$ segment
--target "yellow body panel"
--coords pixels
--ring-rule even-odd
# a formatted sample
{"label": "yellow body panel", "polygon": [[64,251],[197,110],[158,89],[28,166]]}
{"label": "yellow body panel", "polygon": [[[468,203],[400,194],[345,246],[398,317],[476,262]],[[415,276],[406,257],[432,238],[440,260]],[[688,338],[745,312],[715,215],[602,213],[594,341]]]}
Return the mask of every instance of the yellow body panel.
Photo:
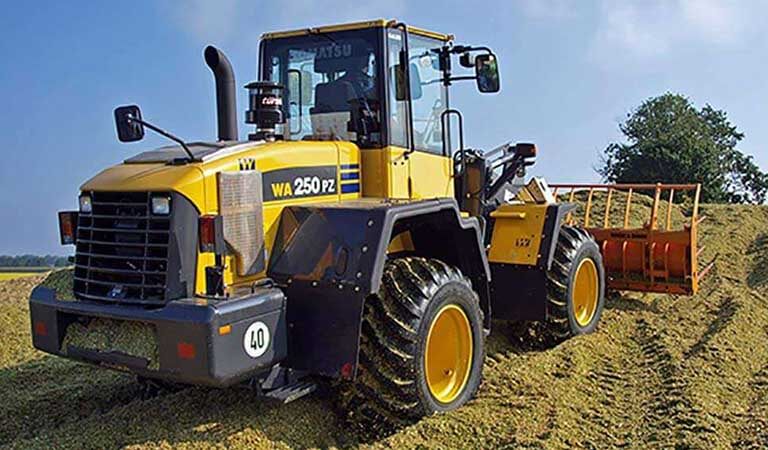
{"label": "yellow body panel", "polygon": [[408,161],[404,155],[406,150],[396,147],[386,147],[381,149],[368,149],[361,151],[361,166],[363,175],[362,182],[362,192],[364,197],[371,197],[409,199],[408,182]]}
{"label": "yellow body panel", "polygon": [[527,265],[536,265],[539,256],[539,252],[548,204],[503,204],[495,211],[490,214],[495,220],[488,258],[488,262]]}
{"label": "yellow body panel", "polygon": [[[326,33],[359,29],[392,27],[399,22],[394,19],[389,20],[385,19],[373,20],[334,25],[307,28],[275,32],[270,32],[262,34],[261,39],[273,39],[307,35],[317,33]],[[448,42],[454,39],[453,35],[435,32],[411,26],[407,26],[409,33],[423,36]]]}
{"label": "yellow body panel", "polygon": [[[288,142],[281,141],[270,143],[254,142],[250,145],[243,144],[222,151],[204,162],[175,166],[160,163],[142,164],[119,164],[103,171],[81,186],[81,190],[106,191],[176,191],[191,201],[201,214],[218,214],[217,173],[222,172],[255,169],[265,173],[281,169],[323,166],[335,166],[337,175],[337,194],[312,196],[265,201],[263,210],[264,216],[265,246],[270,253],[276,235],[280,213],[284,207],[291,205],[359,199],[361,192],[341,194],[341,186],[350,182],[341,180],[341,173],[353,173],[361,169],[341,168],[360,164],[360,151],[356,145],[346,142]],[[234,286],[263,278],[264,273],[242,278],[238,277],[234,258],[227,257],[225,261],[224,281],[227,286]],[[197,263],[196,293],[205,293],[205,267],[214,265],[214,255],[210,253],[199,253]]]}
{"label": "yellow body panel", "polygon": [[413,152],[406,156],[406,149],[394,146],[390,146],[380,149],[367,149],[361,151],[363,178],[363,197],[380,197],[404,199],[422,199],[454,197],[453,166],[451,158],[419,151]]}
{"label": "yellow body panel", "polygon": [[409,155],[409,172],[411,183],[411,199],[417,199],[454,197],[453,163],[451,158],[426,152],[416,151]]}
{"label": "yellow body panel", "polygon": [[203,180],[204,174],[199,164],[191,164],[180,166],[172,166],[162,163],[151,163],[149,164],[120,164],[104,170],[86,182],[79,188],[83,191],[89,190],[98,191],[176,191],[188,198],[199,207],[205,195]]}

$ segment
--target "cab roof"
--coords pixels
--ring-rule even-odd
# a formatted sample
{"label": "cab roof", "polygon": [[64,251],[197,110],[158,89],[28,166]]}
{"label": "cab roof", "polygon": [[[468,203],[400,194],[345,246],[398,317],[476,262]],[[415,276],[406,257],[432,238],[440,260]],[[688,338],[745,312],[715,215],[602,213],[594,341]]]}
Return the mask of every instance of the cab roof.
{"label": "cab roof", "polygon": [[[307,28],[285,31],[271,32],[265,33],[260,37],[263,39],[273,39],[314,34],[315,33],[322,33],[342,31],[371,28],[392,28],[399,22],[396,20],[379,19],[375,20],[356,22],[351,23]],[[453,35],[434,32],[408,25],[407,28],[409,33],[440,40],[446,42],[451,41],[455,38]]]}

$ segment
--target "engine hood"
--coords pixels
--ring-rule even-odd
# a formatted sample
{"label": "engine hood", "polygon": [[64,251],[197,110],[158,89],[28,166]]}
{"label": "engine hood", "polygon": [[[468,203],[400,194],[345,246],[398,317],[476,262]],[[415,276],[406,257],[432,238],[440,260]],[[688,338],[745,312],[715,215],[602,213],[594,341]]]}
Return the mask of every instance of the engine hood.
{"label": "engine hood", "polygon": [[168,146],[144,152],[127,159],[122,163],[105,169],[84,183],[80,189],[84,191],[176,191],[190,199],[202,210],[205,206],[201,203],[205,197],[205,186],[206,166],[213,161],[250,149],[262,143],[256,142],[240,143],[236,142],[218,143],[190,143],[189,147],[199,162],[176,164],[172,162],[187,156],[180,146]]}
{"label": "engine hood", "polygon": [[197,164],[191,164],[180,166],[173,166],[162,163],[144,164],[127,164],[123,163],[103,170],[82,185],[80,190],[87,191],[148,191],[182,190],[186,186],[199,182],[203,176],[203,172]]}
{"label": "engine hood", "polygon": [[[152,150],[146,151],[129,158],[124,161],[127,164],[156,163],[169,163],[173,161],[187,158],[188,156],[181,146],[177,145],[169,145]],[[210,156],[228,147],[227,143],[223,142],[210,143],[208,142],[192,142],[187,145],[191,152],[196,158],[201,160]]]}
{"label": "engine hood", "polygon": [[[290,182],[301,172],[321,166],[326,167],[340,164],[359,164],[359,150],[351,143],[304,141],[250,141],[242,143],[237,142],[206,144],[190,144],[190,148],[195,154],[195,162],[174,162],[184,156],[183,150],[177,146],[165,147],[139,154],[102,171],[81,186],[81,191],[101,191],[124,192],[129,191],[178,192],[195,204],[201,214],[217,214],[217,173],[241,170],[258,170],[264,173],[272,173],[276,179],[269,185]],[[272,192],[265,187],[265,192]]]}

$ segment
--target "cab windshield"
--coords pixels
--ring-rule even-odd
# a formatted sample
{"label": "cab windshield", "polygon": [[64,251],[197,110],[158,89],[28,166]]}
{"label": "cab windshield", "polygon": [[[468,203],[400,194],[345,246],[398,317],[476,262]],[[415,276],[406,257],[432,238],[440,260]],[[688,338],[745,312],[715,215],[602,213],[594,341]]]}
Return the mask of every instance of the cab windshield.
{"label": "cab windshield", "polygon": [[355,142],[362,147],[375,147],[381,145],[381,61],[377,61],[376,55],[380,55],[380,33],[375,29],[366,29],[264,40],[262,50],[262,77],[266,80],[277,82],[285,86],[283,113],[287,121],[278,132],[286,140],[341,140]]}

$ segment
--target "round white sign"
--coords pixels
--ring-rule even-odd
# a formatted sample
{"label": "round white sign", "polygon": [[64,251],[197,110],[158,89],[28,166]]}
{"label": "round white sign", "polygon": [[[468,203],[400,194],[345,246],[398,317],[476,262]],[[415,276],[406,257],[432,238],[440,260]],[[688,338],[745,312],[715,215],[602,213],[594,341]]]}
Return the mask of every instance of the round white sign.
{"label": "round white sign", "polygon": [[270,343],[270,331],[266,324],[260,322],[255,322],[248,327],[244,336],[243,344],[245,352],[252,358],[257,358],[264,354],[268,348]]}

